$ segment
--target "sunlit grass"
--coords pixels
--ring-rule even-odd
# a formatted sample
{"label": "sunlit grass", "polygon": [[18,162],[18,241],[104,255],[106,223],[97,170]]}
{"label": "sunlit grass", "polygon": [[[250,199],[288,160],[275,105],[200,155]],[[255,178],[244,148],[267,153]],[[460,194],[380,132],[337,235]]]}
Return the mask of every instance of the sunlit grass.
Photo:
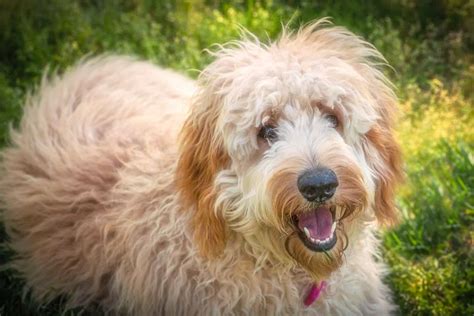
{"label": "sunlit grass", "polygon": [[400,120],[398,132],[406,160],[407,181],[399,192],[399,204],[402,212],[403,222],[397,229],[385,235],[385,253],[392,270],[389,279],[395,290],[404,314],[416,315],[423,314],[445,315],[472,314],[474,309],[470,300],[473,291],[471,282],[473,275],[474,263],[472,253],[472,230],[474,222],[474,160],[473,153],[474,137],[472,126],[474,111],[471,100],[464,95],[461,88],[463,77],[458,84],[452,84],[450,88],[446,87],[440,79],[434,78],[428,82],[428,88],[422,89],[416,84],[405,85],[400,106]]}

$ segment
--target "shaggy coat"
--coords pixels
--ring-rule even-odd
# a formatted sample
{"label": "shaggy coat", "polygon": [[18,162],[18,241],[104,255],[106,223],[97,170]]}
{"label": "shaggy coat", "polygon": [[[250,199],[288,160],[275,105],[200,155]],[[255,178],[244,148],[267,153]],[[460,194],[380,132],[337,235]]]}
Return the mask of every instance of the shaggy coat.
{"label": "shaggy coat", "polygon": [[[393,312],[389,288],[381,282],[386,269],[378,255],[375,233],[379,226],[396,222],[394,190],[402,175],[400,153],[392,131],[396,100],[389,83],[378,68],[384,59],[373,47],[344,29],[327,26],[324,20],[308,26],[293,34],[286,32],[275,42],[265,46],[252,36],[220,48],[215,54],[215,61],[202,72],[197,83],[180,75],[145,62],[125,57],[104,56],[83,61],[61,76],[45,77],[36,94],[27,98],[20,126],[11,132],[11,145],[2,151],[0,187],[4,223],[9,236],[8,244],[17,254],[10,264],[26,281],[26,287],[38,302],[47,302],[59,295],[66,297],[69,307],[97,305],[110,314],[171,315],[251,314],[256,315],[381,315]],[[337,241],[333,248],[322,253],[306,247],[295,220],[321,206],[304,200],[296,187],[298,174],[315,166],[324,166],[334,171],[340,183],[334,195],[324,206],[334,215]],[[307,307],[302,304],[311,284],[327,281],[327,287],[316,302]],[[270,125],[273,134],[266,134]]]}

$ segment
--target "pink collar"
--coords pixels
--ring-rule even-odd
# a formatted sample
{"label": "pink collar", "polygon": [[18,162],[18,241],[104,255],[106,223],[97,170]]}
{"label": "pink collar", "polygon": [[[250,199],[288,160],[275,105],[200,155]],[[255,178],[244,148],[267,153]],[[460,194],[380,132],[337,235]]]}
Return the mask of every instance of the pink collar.
{"label": "pink collar", "polygon": [[304,305],[308,307],[309,306],[315,302],[319,297],[322,292],[326,287],[327,285],[326,281],[321,281],[321,282],[318,287],[317,283],[315,283],[312,285],[310,290],[305,300],[304,301]]}

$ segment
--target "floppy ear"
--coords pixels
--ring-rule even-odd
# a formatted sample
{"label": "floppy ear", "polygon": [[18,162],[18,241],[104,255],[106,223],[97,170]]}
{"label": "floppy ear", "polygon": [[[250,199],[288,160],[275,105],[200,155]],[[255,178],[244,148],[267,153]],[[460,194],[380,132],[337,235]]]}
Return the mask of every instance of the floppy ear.
{"label": "floppy ear", "polygon": [[373,207],[378,221],[382,224],[389,225],[395,224],[399,221],[398,211],[395,204],[395,198],[396,188],[403,180],[404,176],[401,149],[394,136],[393,126],[393,114],[396,109],[396,100],[391,96],[386,95],[381,102],[380,111],[380,118],[376,124],[366,135],[373,148],[378,152],[378,159],[375,159],[372,166],[376,174],[376,188]]}
{"label": "floppy ear", "polygon": [[185,203],[185,207],[195,211],[192,221],[195,240],[202,255],[209,257],[217,256],[224,249],[226,238],[224,220],[215,208],[216,192],[214,185],[215,176],[228,162],[229,158],[225,152],[222,139],[216,136],[216,125],[220,110],[217,100],[211,95],[202,94],[197,97],[192,105],[191,112],[184,125],[181,134],[179,159],[177,167],[177,184]]}

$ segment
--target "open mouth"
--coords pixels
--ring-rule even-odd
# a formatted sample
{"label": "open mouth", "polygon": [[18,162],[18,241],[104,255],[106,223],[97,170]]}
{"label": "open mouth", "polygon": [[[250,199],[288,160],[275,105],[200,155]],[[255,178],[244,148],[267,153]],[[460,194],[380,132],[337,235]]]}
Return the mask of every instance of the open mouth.
{"label": "open mouth", "polygon": [[311,250],[317,252],[328,251],[334,247],[337,241],[337,237],[335,233],[337,223],[334,218],[334,209],[326,206],[321,206],[312,210],[295,215],[293,219],[298,230],[298,235],[306,247]]}

